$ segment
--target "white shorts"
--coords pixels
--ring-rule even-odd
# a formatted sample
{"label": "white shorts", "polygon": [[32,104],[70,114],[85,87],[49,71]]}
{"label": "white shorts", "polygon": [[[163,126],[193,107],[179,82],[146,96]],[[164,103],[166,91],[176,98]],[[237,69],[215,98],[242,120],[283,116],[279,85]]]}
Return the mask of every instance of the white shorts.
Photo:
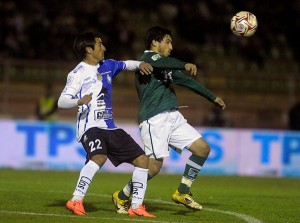
{"label": "white shorts", "polygon": [[187,121],[179,111],[175,110],[173,111],[167,111],[159,114],[149,119],[142,122],[139,126],[141,133],[142,141],[144,145],[146,155],[150,155],[150,157],[156,159],[165,157],[169,156],[169,147],[171,147],[180,154],[184,148],[188,148],[193,142],[202,137],[199,132],[194,129]]}

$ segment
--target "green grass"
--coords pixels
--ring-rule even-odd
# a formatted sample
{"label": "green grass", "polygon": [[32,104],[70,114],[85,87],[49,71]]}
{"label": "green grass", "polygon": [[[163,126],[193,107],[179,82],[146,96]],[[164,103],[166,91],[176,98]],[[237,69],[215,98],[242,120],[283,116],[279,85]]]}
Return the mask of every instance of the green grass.
{"label": "green grass", "polygon": [[264,222],[293,223],[300,222],[300,179],[284,178],[263,178],[228,176],[208,176],[200,175],[194,183],[192,189],[195,200],[200,202],[204,208],[202,211],[191,211],[180,205],[174,204],[170,197],[178,186],[181,176],[160,174],[155,178],[148,182],[145,204],[150,212],[158,217],[154,219],[144,218],[134,218],[117,214],[111,201],[111,194],[125,185],[131,174],[102,173],[100,170],[96,175],[85,199],[85,208],[88,214],[86,217],[75,216],[65,209],[65,203],[72,195],[79,172],[57,171],[40,171],[8,170],[0,169],[0,222],[11,223],[26,222],[34,223],[79,222],[83,223],[96,222],[120,223],[125,222],[156,222],[160,223],[175,222],[194,222],[216,223],[251,222],[255,223]]}

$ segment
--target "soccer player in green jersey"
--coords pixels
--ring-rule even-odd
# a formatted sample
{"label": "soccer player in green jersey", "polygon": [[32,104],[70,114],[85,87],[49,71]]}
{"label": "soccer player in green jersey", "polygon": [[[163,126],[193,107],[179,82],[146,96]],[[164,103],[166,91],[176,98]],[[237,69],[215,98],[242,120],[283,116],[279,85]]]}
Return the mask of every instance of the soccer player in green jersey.
{"label": "soccer player in green jersey", "polygon": [[[145,38],[145,44],[146,50],[140,59],[151,64],[154,69],[151,75],[143,76],[136,73],[136,87],[138,95],[140,101],[138,117],[140,131],[146,155],[150,156],[149,165],[148,180],[158,174],[163,164],[164,158],[169,156],[169,146],[180,153],[185,147],[192,153],[187,161],[181,181],[177,189],[172,196],[173,201],[194,210],[201,210],[202,206],[193,199],[190,190],[191,186],[205,162],[210,152],[210,146],[200,134],[187,121],[179,111],[179,107],[176,95],[172,85],[175,84],[185,87],[209,100],[221,109],[225,109],[225,103],[221,98],[216,96],[202,85],[190,77],[186,76],[181,70],[185,70],[195,76],[197,72],[196,65],[178,60],[169,56],[173,48],[172,43],[172,36],[170,31],[158,26],[150,28],[146,33]],[[112,199],[116,207],[117,212],[126,214],[128,209],[129,198],[132,193],[132,184],[131,181],[121,190],[116,192],[112,195]]]}

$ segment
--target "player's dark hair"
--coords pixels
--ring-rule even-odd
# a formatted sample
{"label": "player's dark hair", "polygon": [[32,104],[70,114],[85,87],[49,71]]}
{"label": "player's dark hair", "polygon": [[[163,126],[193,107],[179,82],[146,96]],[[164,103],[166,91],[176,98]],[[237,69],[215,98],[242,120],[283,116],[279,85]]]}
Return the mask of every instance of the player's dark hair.
{"label": "player's dark hair", "polygon": [[150,50],[151,46],[153,40],[160,42],[161,42],[166,35],[170,35],[172,37],[171,31],[162,27],[158,26],[154,26],[146,31],[144,38],[145,49],[148,50]]}
{"label": "player's dark hair", "polygon": [[95,38],[100,38],[100,34],[99,33],[87,32],[82,34],[81,34],[76,37],[73,44],[73,49],[77,58],[81,60],[83,60],[85,57],[87,52],[86,51],[86,47],[90,47],[93,49],[94,49],[95,41],[96,43]]}

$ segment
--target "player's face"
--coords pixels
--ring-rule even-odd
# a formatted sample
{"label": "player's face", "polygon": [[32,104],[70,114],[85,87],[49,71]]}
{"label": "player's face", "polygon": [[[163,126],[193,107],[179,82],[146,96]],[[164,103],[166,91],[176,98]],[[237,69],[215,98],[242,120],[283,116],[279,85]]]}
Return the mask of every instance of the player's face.
{"label": "player's face", "polygon": [[166,35],[161,42],[158,43],[158,53],[162,56],[164,57],[168,57],[170,54],[173,48],[172,45],[172,39],[170,35]]}
{"label": "player's face", "polygon": [[94,49],[92,53],[92,55],[95,59],[96,60],[99,62],[103,60],[104,60],[104,53],[106,50],[105,46],[104,46],[102,41],[101,38],[95,38],[95,42]]}

